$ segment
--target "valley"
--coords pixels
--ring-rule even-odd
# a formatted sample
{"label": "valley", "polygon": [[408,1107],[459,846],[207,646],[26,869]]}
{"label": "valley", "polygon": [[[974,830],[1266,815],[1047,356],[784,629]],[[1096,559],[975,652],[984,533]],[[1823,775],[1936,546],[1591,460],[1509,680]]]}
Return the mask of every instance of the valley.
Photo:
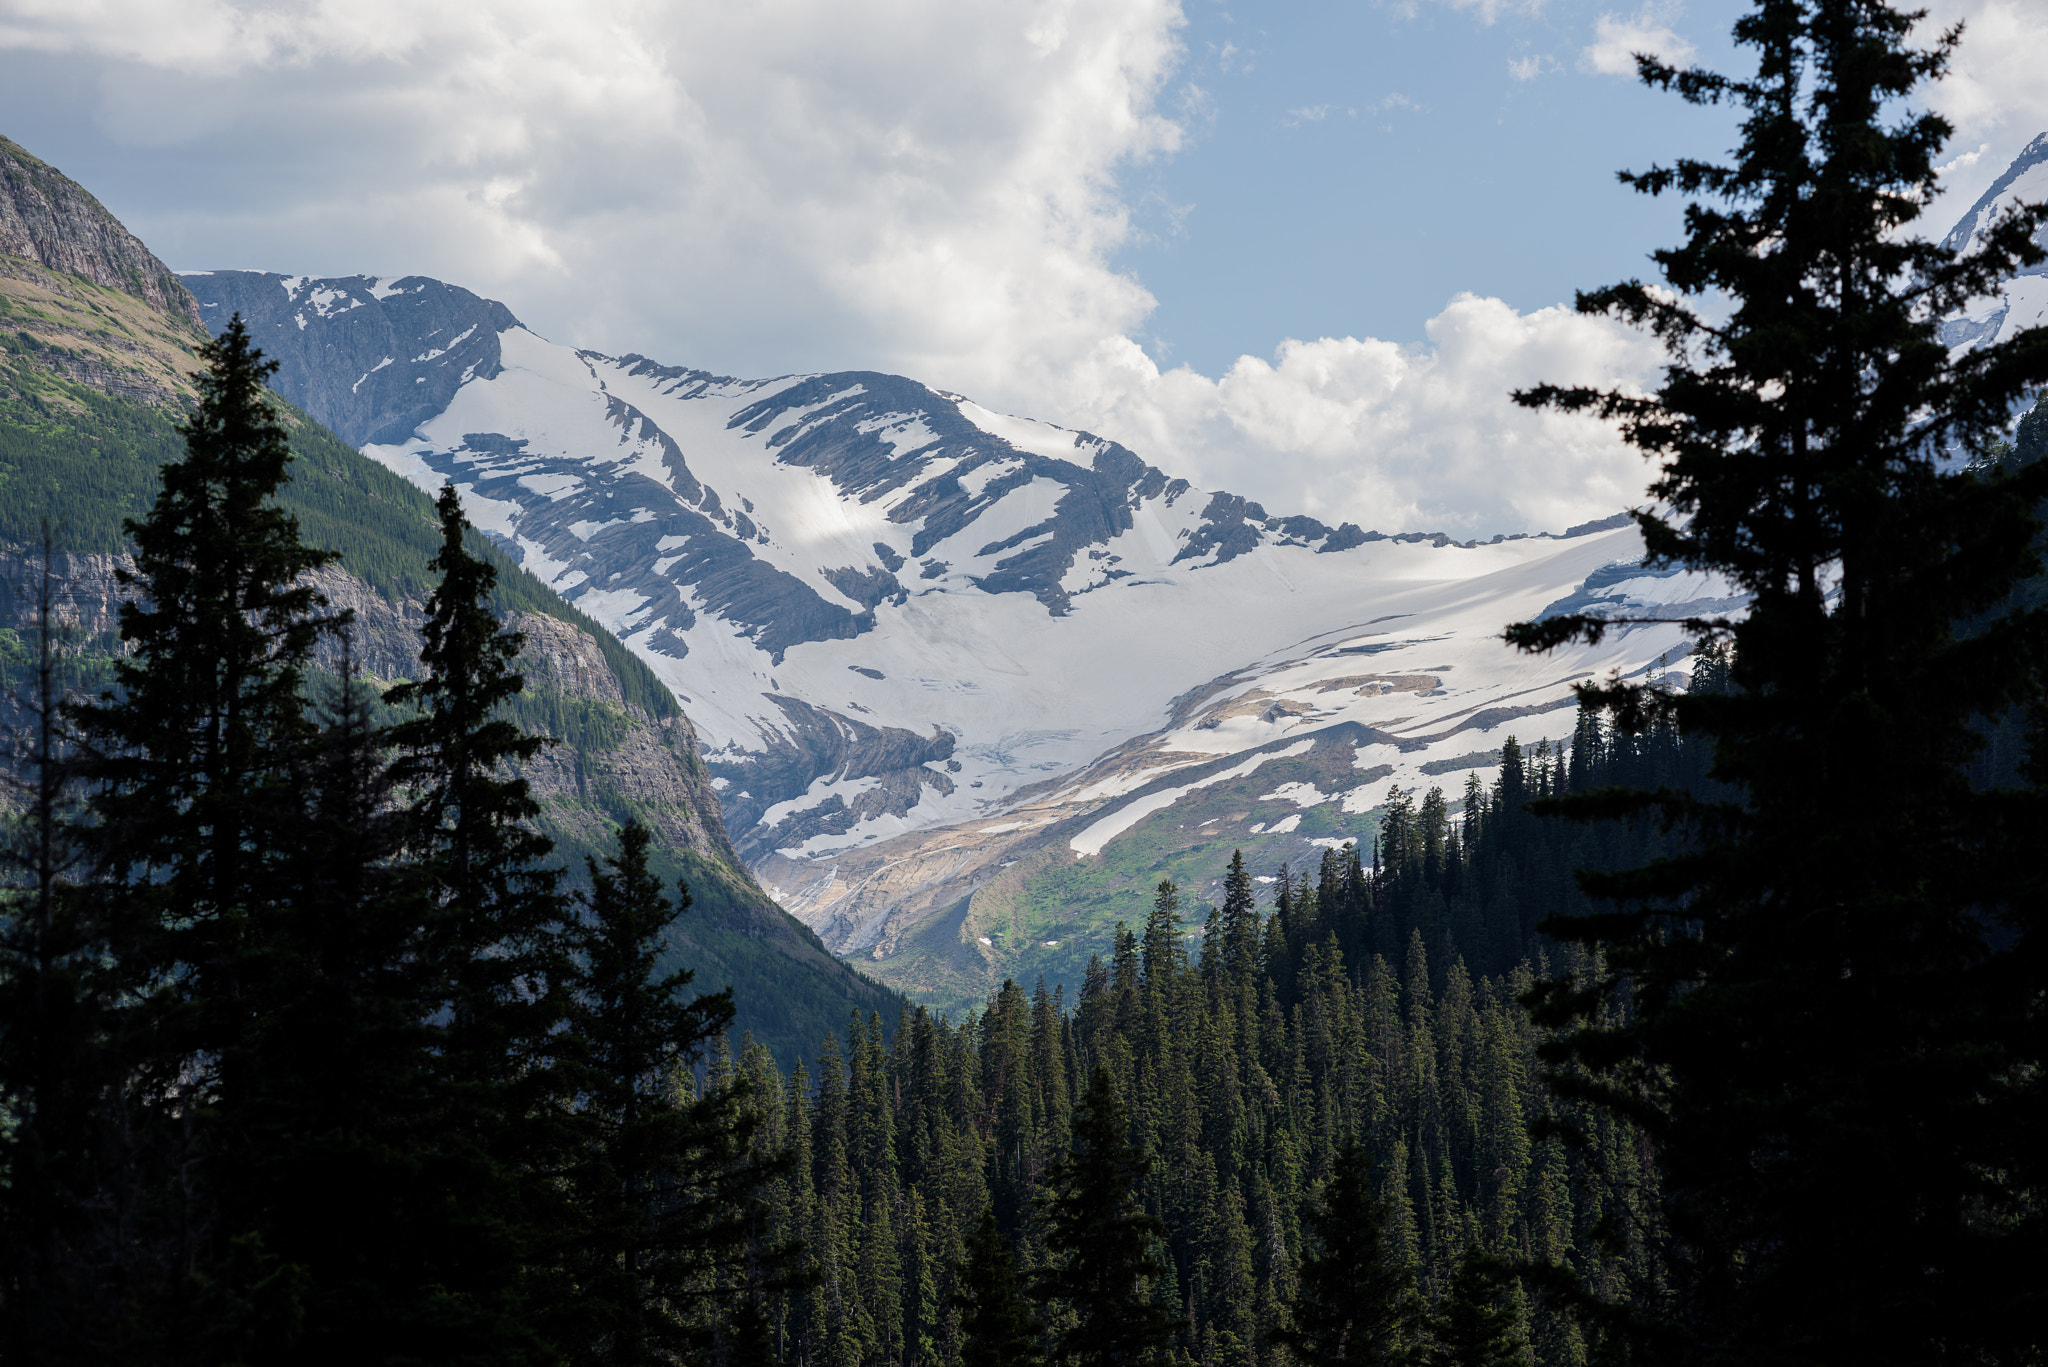
{"label": "valley", "polygon": [[866,372],[745,380],[541,339],[501,305],[441,281],[187,273],[210,327],[239,312],[282,364],[279,390],[423,491],[453,480],[476,522],[528,570],[612,631],[674,691],[692,716],[735,848],[771,893],[838,952],[882,981],[957,1012],[979,1003],[1008,975],[1070,984],[1168,871],[1205,890],[1237,847],[1269,878],[1347,840],[1370,846],[1376,810],[1392,787],[1458,786],[1462,768],[1489,765],[1508,735],[1530,745],[1570,734],[1575,680],[1682,667],[1683,635],[1668,625],[1617,632],[1602,649],[1519,656],[1498,639],[1506,622],[1566,610],[1669,616],[1740,609],[1739,601],[1700,575],[1640,571],[1641,545],[1626,516],[1552,534],[1460,544],[1445,536],[1334,528],[1175,479],[1113,441],[988,409],[908,379]]}

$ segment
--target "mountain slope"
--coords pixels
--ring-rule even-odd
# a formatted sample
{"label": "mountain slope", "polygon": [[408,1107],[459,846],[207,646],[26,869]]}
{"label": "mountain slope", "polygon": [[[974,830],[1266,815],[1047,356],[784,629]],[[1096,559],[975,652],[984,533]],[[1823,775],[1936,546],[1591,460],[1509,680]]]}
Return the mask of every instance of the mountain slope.
{"label": "mountain slope", "polygon": [[[1943,340],[1953,349],[1993,343],[2048,320],[2048,261],[2015,275],[2000,294],[1977,302],[1962,314],[1943,323]],[[1942,245],[1957,251],[1968,249],[2001,213],[2017,203],[2038,203],[2048,199],[2048,132],[2034,138],[1945,236]],[[2048,225],[2035,234],[2037,244],[2048,250]]]}
{"label": "mountain slope", "polygon": [[[1601,652],[1522,658],[1498,642],[1506,621],[1591,600],[1729,603],[1713,584],[1635,570],[1642,548],[1623,518],[1568,534],[1461,546],[1437,535],[1391,536],[1277,515],[1228,492],[1196,490],[1103,438],[1002,414],[903,378],[866,372],[746,380],[554,344],[518,324],[492,302],[422,277],[328,279],[222,272],[187,275],[210,322],[238,310],[280,341],[280,388],[339,429],[382,435],[363,450],[424,489],[453,479],[479,519],[528,568],[621,636],[690,706],[736,847],[772,890],[832,947],[928,1000],[961,1007],[1012,971],[1068,980],[1163,871],[1204,883],[1240,843],[1261,862],[1303,862],[1347,838],[1368,838],[1389,785],[1436,782],[1493,754],[1509,732],[1526,742],[1570,733],[1573,680],[1611,668],[1641,674],[1685,649],[1671,627],[1622,633]],[[405,391],[369,383],[387,373],[421,390],[453,387],[447,405],[394,440],[416,411]]]}
{"label": "mountain slope", "polygon": [[[728,840],[691,723],[664,684],[604,629],[486,545],[500,568],[500,608],[529,639],[521,662],[530,684],[515,710],[520,721],[563,738],[528,773],[544,806],[544,822],[574,871],[584,852],[606,849],[614,823],[636,815],[657,833],[657,861],[667,875],[686,875],[698,901],[675,949],[706,989],[731,983],[738,989],[742,1021],[786,1058],[810,1048],[851,1009],[893,1011],[893,995],[851,973],[761,891]],[[205,338],[196,301],[136,242],[128,263],[135,290],[114,288],[17,256],[0,256],[0,314],[13,331],[0,358],[0,581],[13,585],[46,517],[59,534],[70,615],[92,656],[116,650],[117,561],[125,546],[120,520],[143,514],[154,495],[156,466],[181,451],[174,423],[190,393],[193,348]],[[293,411],[294,476],[283,496],[309,542],[342,552],[341,566],[322,573],[322,590],[357,613],[356,664],[375,679],[411,675],[438,534],[428,497]],[[74,206],[56,239],[38,238],[51,260],[80,260],[60,235],[67,222],[90,221],[91,197],[53,185],[54,170],[34,162],[36,199],[23,211],[6,169],[19,159],[0,154],[0,223],[30,218],[42,202]],[[158,309],[144,285],[163,278],[184,298],[181,310]],[[0,628],[23,629],[22,604],[0,592]]]}

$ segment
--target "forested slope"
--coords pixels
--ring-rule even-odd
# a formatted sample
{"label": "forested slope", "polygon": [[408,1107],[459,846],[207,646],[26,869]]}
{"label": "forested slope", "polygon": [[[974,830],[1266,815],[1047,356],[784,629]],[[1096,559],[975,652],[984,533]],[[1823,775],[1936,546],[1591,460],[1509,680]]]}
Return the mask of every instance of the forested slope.
{"label": "forested slope", "polygon": [[[40,199],[15,217],[32,226],[40,257],[0,256],[0,631],[7,632],[0,673],[18,685],[26,617],[16,592],[47,521],[66,578],[67,611],[86,672],[117,648],[117,560],[127,549],[122,520],[142,516],[156,493],[158,468],[183,448],[175,426],[190,397],[193,348],[207,339],[184,288],[84,192],[56,195],[62,214]],[[562,861],[580,877],[584,854],[606,850],[618,823],[638,818],[656,834],[650,857],[662,876],[687,878],[697,907],[683,922],[676,950],[708,986],[735,986],[744,1024],[785,1055],[854,1007],[889,1010],[895,997],[842,965],[763,892],[730,846],[691,723],[666,687],[609,633],[477,537],[475,550],[499,569],[497,608],[528,634],[528,688],[511,705],[518,722],[562,741],[528,766]],[[340,553],[338,567],[320,573],[329,596],[357,611],[353,664],[372,678],[392,681],[413,674],[437,533],[430,499],[282,401],[296,457],[280,502],[297,518],[307,543]],[[14,201],[63,179],[9,142],[0,146],[0,162],[25,171],[4,182]],[[98,257],[65,256],[64,233],[92,236]],[[100,273],[109,283],[42,265],[41,256]],[[176,295],[168,312],[154,298],[166,288]],[[328,646],[321,663],[338,668],[338,651]]]}
{"label": "forested slope", "polygon": [[[1662,727],[1618,735],[1586,715],[1570,750],[1507,751],[1490,784],[1472,775],[1462,797],[1398,795],[1385,817],[1378,854],[1331,850],[1304,878],[1282,870],[1276,908],[1262,917],[1241,859],[1224,872],[1226,898],[1192,927],[1177,889],[1164,883],[1147,924],[1120,929],[1113,957],[1093,964],[1078,1000],[1009,982],[965,1020],[909,1011],[886,1039],[882,1020],[855,1021],[793,1072],[779,1071],[763,1050],[714,1062],[711,1084],[743,1076],[764,1105],[762,1145],[794,1149],[797,1170],[773,1190],[776,1232],[805,1240],[817,1283],[778,1306],[786,1361],[846,1363],[953,1360],[963,1347],[953,1296],[969,1239],[985,1205],[1021,1246],[1027,1270],[1048,1256],[1040,1208],[1048,1165],[1067,1152],[1075,1103],[1097,1065],[1107,1067],[1131,1114],[1130,1137],[1156,1159],[1140,1193],[1144,1208],[1164,1222],[1167,1273],[1152,1291],[1174,1314],[1180,1360],[1213,1365],[1283,1362],[1275,1335],[1297,1290],[1307,1208],[1329,1181],[1343,1141],[1357,1138],[1377,1159],[1373,1177],[1394,1262],[1413,1273],[1425,1302],[1443,1299],[1468,1248],[1569,1269],[1610,1295],[1651,1270],[1643,1249],[1655,1218],[1654,1178],[1641,1138],[1613,1116],[1558,1102],[1543,1085],[1542,1036],[1518,1000],[1535,979],[1574,960],[1535,928],[1550,913],[1586,909],[1573,870],[1624,867],[1664,851],[1667,839],[1651,825],[1577,826],[1532,815],[1528,802],[1614,784],[1703,784],[1703,755]],[[1589,1361],[1587,1330],[1533,1281],[1515,1283],[1505,1302],[1541,1364]],[[1716,687],[1720,663],[1707,660],[1695,686]]]}

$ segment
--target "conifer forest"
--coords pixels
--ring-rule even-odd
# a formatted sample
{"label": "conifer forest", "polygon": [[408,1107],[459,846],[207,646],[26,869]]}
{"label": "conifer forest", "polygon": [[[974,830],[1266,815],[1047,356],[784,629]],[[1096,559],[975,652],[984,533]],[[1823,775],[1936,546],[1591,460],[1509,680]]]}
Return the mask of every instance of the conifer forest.
{"label": "conifer forest", "polygon": [[[1537,385],[1516,402],[1614,422],[1650,466],[1640,524],[1650,563],[1722,575],[1749,604],[1741,614],[1685,618],[1690,672],[1588,679],[1569,744],[1515,744],[1452,790],[1392,791],[1371,839],[1280,870],[1229,861],[1213,906],[1167,880],[1077,983],[1003,981],[974,1012],[857,1013],[797,1058],[733,1030],[733,993],[663,958],[691,894],[651,872],[647,830],[621,824],[608,854],[569,869],[540,830],[521,767],[551,743],[521,706],[521,648],[453,484],[441,492],[437,557],[401,571],[432,585],[415,679],[373,689],[347,662],[351,618],[311,586],[330,559],[277,502],[294,458],[240,316],[203,351],[198,394],[147,515],[129,521],[119,657],[82,671],[57,620],[54,556],[25,593],[42,627],[7,664],[26,717],[8,794],[0,942],[0,1364],[707,1364],[713,1367],[1577,1367],[1581,1364],[2039,1364],[2048,1320],[2048,631],[2040,512],[2048,496],[2048,332],[1950,353],[1934,321],[2048,257],[2033,240],[2048,207],[2015,208],[1958,249],[1917,236],[1949,125],[1912,105],[1958,41],[1879,0],[1759,0],[1736,24],[1740,77],[1637,59],[1649,87],[1739,112],[1741,141],[1724,163],[1684,160],[1623,175],[1635,191],[1686,199],[1684,240],[1655,255],[1660,277],[1581,293],[1578,309],[1648,329],[1671,358],[1654,393]],[[1551,652],[1659,620],[1583,612],[1502,625],[1502,651]]]}

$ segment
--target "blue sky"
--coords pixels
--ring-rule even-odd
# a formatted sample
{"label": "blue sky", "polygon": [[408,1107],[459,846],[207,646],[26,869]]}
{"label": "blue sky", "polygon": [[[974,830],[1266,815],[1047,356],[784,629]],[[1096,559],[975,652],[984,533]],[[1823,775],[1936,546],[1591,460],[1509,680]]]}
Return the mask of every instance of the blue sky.
{"label": "blue sky", "polygon": [[[1733,141],[1729,118],[1646,90],[1632,79],[1581,69],[1598,7],[1568,5],[1481,22],[1472,12],[1319,2],[1240,5],[1190,0],[1186,76],[1204,92],[1188,149],[1140,175],[1139,222],[1147,234],[1118,255],[1161,301],[1148,326],[1155,351],[1210,373],[1286,337],[1365,335],[1409,340],[1459,290],[1495,296],[1523,310],[1571,299],[1574,290],[1647,269],[1646,252],[1678,236],[1679,207],[1625,191],[1614,172],[1680,154],[1714,154]],[[1726,15],[1698,5],[1682,22],[1706,61],[1721,59]]]}
{"label": "blue sky", "polygon": [[[1172,473],[1336,522],[1485,534],[1561,527],[1639,499],[1647,472],[1606,428],[1515,410],[1507,391],[1536,380],[1646,384],[1659,359],[1644,339],[1566,309],[1574,290],[1649,271],[1646,253],[1678,236],[1678,209],[1618,187],[1615,170],[1727,148],[1729,116],[1639,88],[1625,54],[1641,45],[1738,70],[1725,34],[1739,7],[1702,0],[1266,0],[750,0],[0,0],[0,129],[82,181],[175,267],[440,276],[501,300],[534,329],[559,340],[745,375],[864,368],[907,374],[997,407],[1111,435]],[[1935,21],[1972,23],[1956,76],[1927,97],[1959,123],[1953,196],[1933,214],[1938,234],[2048,118],[2048,7],[2037,0],[1937,0]]]}

